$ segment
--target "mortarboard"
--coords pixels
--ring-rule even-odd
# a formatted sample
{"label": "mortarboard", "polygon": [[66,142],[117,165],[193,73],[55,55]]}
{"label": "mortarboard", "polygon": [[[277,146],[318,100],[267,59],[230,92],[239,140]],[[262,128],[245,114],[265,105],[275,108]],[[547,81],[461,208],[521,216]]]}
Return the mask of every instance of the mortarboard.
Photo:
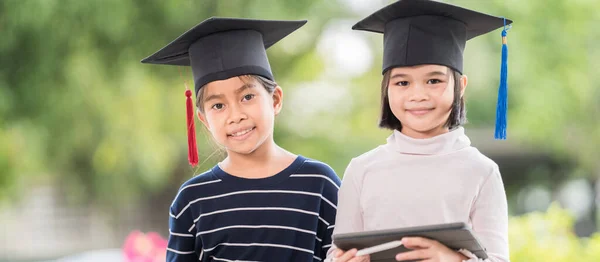
{"label": "mortarboard", "polygon": [[[201,87],[213,81],[224,80],[232,77],[251,74],[262,76],[271,80],[274,79],[265,50],[305,24],[306,20],[293,21],[285,20],[265,20],[211,17],[190,29],[156,52],[141,61],[142,63],[184,66],[191,66],[194,80],[194,89],[197,96]],[[198,164],[198,158],[195,137],[192,95],[191,90],[185,90],[186,100],[188,131],[188,160],[193,167]]]}
{"label": "mortarboard", "polygon": [[507,59],[506,30],[512,21],[441,2],[428,0],[399,0],[377,11],[355,24],[351,29],[382,33],[384,37],[384,49],[382,74],[394,67],[410,66],[426,64],[435,64],[447,66],[461,73],[463,72],[463,52],[467,40],[503,27],[502,36],[503,40],[501,72],[501,81],[499,89],[495,139],[506,139],[507,73]]}
{"label": "mortarboard", "polygon": [[196,95],[202,86],[212,81],[223,80],[235,76],[250,74],[256,74],[274,80],[265,50],[305,24],[306,20],[296,21],[264,20],[212,17],[195,26],[158,51],[141,61],[142,63],[191,66],[194,78]]}

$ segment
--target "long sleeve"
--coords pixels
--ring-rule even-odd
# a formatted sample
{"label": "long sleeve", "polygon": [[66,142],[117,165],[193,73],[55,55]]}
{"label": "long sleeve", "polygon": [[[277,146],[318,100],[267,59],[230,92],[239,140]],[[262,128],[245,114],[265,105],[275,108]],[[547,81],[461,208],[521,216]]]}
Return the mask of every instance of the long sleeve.
{"label": "long sleeve", "polygon": [[194,224],[190,209],[189,211],[182,208],[180,208],[188,202],[182,203],[181,199],[176,199],[170,209],[169,228],[169,234],[166,258],[166,262],[185,262],[190,261],[198,262],[199,256],[196,252],[196,232],[195,227],[190,230],[190,227]]}
{"label": "long sleeve", "polygon": [[[338,206],[335,225],[334,234],[357,232],[363,231],[363,215],[360,202],[360,187],[361,183],[360,180],[362,176],[360,169],[356,169],[356,164],[354,158],[346,169],[342,180],[342,184],[338,193]],[[327,261],[331,261],[333,257],[333,252],[336,248],[334,244],[327,252]]]}
{"label": "long sleeve", "polygon": [[[509,262],[508,227],[508,213],[506,196],[502,179],[497,166],[493,170],[493,172],[482,185],[471,212],[470,216],[474,233],[482,243],[486,249],[489,258],[484,261],[503,262]],[[484,260],[473,258],[467,261],[482,261]]]}
{"label": "long sleeve", "polygon": [[319,217],[323,219],[323,223],[319,223],[319,227],[317,237],[320,241],[315,254],[317,256],[321,259],[326,259],[327,252],[332,245],[332,235],[335,227],[338,199],[338,192],[341,182],[339,178],[330,167],[323,172],[325,176],[330,179],[331,183],[325,183],[322,192],[323,196],[336,206],[332,206],[322,200],[319,213]]}

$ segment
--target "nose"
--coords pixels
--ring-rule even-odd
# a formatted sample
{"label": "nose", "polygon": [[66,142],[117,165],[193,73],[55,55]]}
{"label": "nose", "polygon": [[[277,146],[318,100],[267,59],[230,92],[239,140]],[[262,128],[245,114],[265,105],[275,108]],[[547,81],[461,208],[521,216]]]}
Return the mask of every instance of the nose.
{"label": "nose", "polygon": [[247,119],[247,116],[244,111],[241,105],[237,104],[232,104],[230,107],[230,112],[227,123],[230,124],[234,124],[239,123],[243,120]]}
{"label": "nose", "polygon": [[429,96],[425,87],[423,84],[414,84],[413,88],[410,89],[409,101],[414,102],[420,102],[428,100]]}

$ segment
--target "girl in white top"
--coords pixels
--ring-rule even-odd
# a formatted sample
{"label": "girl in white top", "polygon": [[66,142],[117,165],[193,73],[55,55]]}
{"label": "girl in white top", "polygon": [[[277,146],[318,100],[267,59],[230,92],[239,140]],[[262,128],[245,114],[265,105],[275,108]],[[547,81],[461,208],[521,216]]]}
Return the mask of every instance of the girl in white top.
{"label": "girl in white top", "polygon": [[[498,166],[472,146],[461,125],[465,122],[465,108],[463,95],[467,86],[467,76],[462,74],[462,55],[466,40],[501,27],[511,21],[438,2],[423,0],[401,0],[380,10],[356,24],[353,29],[384,33],[383,80],[381,86],[382,108],[380,126],[393,130],[386,143],[351,160],[345,172],[339,194],[335,234],[458,222],[463,222],[469,225],[486,250],[490,261],[509,261],[508,238],[508,219],[506,195]],[[401,253],[396,256],[397,261],[413,260],[432,261],[482,261],[467,250],[453,250],[434,240],[415,237],[401,239],[403,245],[411,251]],[[339,250],[334,245],[329,251],[328,259],[336,261],[368,261],[368,257],[355,257],[357,250]]]}

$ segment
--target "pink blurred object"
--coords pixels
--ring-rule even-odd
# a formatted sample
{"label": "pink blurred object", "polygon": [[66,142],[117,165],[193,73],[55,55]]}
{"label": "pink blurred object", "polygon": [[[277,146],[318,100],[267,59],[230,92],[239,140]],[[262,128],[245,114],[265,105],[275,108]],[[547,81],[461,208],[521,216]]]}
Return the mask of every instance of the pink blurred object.
{"label": "pink blurred object", "polygon": [[145,234],[137,230],[130,233],[126,239],[123,249],[126,262],[164,262],[166,259],[167,240],[161,237],[158,233],[152,232]]}

